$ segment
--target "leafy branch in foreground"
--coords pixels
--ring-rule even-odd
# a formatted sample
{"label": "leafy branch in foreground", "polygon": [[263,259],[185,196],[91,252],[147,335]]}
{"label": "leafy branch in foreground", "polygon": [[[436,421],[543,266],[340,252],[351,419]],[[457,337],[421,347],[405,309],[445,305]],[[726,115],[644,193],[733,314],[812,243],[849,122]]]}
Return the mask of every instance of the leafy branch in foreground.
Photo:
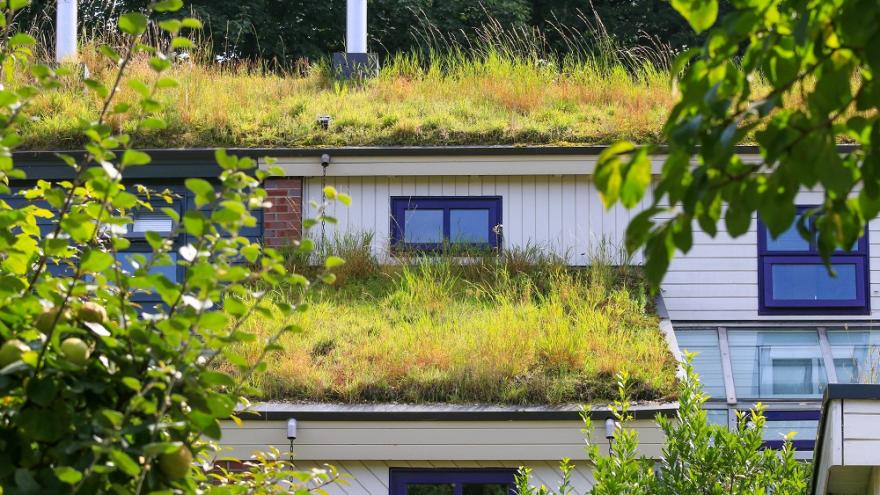
{"label": "leafy branch in foreground", "polygon": [[[679,409],[674,417],[657,416],[656,420],[665,437],[660,456],[656,461],[642,456],[638,453],[639,441],[636,430],[626,426],[633,418],[629,411],[630,404],[627,398],[627,378],[622,376],[619,383],[619,398],[610,407],[616,426],[608,455],[601,455],[598,444],[591,440],[592,425],[589,417],[584,414],[588,458],[594,465],[592,495],[674,495],[771,493],[776,494],[804,494],[807,489],[810,466],[795,459],[791,433],[784,437],[784,446],[779,450],[762,448],[765,424],[764,407],[760,404],[748,412],[738,412],[736,429],[728,429],[727,425],[710,424],[703,406],[707,399],[692,364],[693,354],[689,354],[684,365],[684,376],[679,386]],[[517,477],[517,494],[526,495],[571,494],[569,482],[573,465],[567,460],[562,461],[563,482],[555,492],[548,488],[530,486],[529,470],[522,470]]]}
{"label": "leafy branch in foreground", "polygon": [[[757,211],[772,235],[777,237],[796,221],[796,197],[804,189],[822,190],[823,199],[797,220],[798,231],[806,239],[810,237],[808,225],[813,224],[818,234],[818,250],[827,263],[834,250],[848,251],[864,233],[866,224],[880,213],[880,81],[880,4],[861,0],[731,1],[732,10],[716,24],[717,0],[674,0],[673,5],[698,32],[710,28],[703,48],[693,48],[680,55],[673,70],[680,95],[663,128],[668,147],[650,207],[633,218],[626,232],[626,244],[629,251],[645,248],[647,278],[656,286],[660,282],[675,251],[690,251],[695,227],[712,236],[725,229],[733,238],[746,234]],[[622,141],[608,148],[599,159],[595,178],[607,207],[619,201],[628,208],[636,207],[652,180],[649,153],[659,151],[654,147],[641,147]],[[747,161],[737,154],[736,145],[753,141],[759,149],[757,161]],[[853,147],[843,152],[836,146],[844,141]]]}
{"label": "leafy branch in foreground", "polygon": [[[287,317],[307,309],[301,298],[315,282],[333,283],[332,269],[343,261],[329,258],[313,282],[285,268],[284,256],[245,237],[241,232],[258,224],[254,212],[269,205],[261,183],[273,173],[257,167],[256,160],[215,153],[220,172],[214,180],[186,179],[186,193],[196,206],[182,214],[168,206],[181,199],[176,193],[123,182],[129,169],[150,164],[150,155],[134,149],[129,136],[107,123],[124,114],[141,129],[161,129],[159,92],[178,83],[164,74],[171,66],[175,50],[190,46],[182,31],[201,27],[197,19],[165,19],[156,24],[170,40],[168,53],[142,43],[154,12],[173,12],[182,8],[182,0],[157,0],[144,11],[121,14],[117,24],[126,40],[121,54],[109,46],[100,50],[118,70],[110,87],[89,78],[81,84],[103,100],[97,117],[79,123],[88,143],[82,156],[58,155],[70,168],[70,180],[22,182],[26,174],[14,166],[11,151],[20,140],[18,132],[34,95],[57,88],[71,70],[32,63],[30,48],[35,40],[14,30],[10,19],[28,2],[11,0],[3,3],[0,65],[8,81],[30,80],[0,89],[0,311],[0,486],[5,493],[203,492],[213,490],[213,479],[192,467],[194,459],[207,458],[221,433],[219,420],[232,417],[247,406],[245,378],[264,369],[262,359],[276,348],[280,335],[301,329],[281,322],[262,346],[261,360],[253,364],[234,352],[232,344],[256,339],[239,328],[253,314],[280,314]],[[132,255],[131,225],[137,212],[161,213],[171,220],[170,232],[144,232],[145,251]],[[286,464],[283,472],[296,479],[301,490],[312,491],[335,479],[317,474],[297,474]],[[128,78],[126,69],[135,57],[146,57],[154,75],[150,81]],[[279,285],[299,287],[299,299],[279,303],[266,295]],[[116,102],[115,97],[124,85],[138,94],[136,103]],[[215,369],[218,358],[233,364],[240,379]],[[305,256],[313,250],[313,244],[305,241],[294,247]],[[349,197],[328,189],[326,196],[349,204]],[[142,303],[145,293],[162,301],[154,306]],[[327,220],[324,204],[316,206],[320,220]],[[304,482],[320,478],[322,484]]]}

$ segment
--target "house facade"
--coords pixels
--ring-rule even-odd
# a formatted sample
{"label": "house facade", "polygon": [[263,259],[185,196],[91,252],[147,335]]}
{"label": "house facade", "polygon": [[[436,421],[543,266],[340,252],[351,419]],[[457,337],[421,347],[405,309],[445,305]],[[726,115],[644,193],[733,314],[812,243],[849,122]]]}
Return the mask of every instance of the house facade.
{"label": "house facade", "polygon": [[[746,235],[734,239],[721,230],[714,239],[698,231],[691,252],[674,257],[655,306],[672,353],[681,359],[685,351],[699,352],[693,362],[711,399],[707,405],[711,421],[733,427],[737,413],[761,402],[767,405],[767,446],[779,445],[784,434],[794,429],[800,457],[811,458],[819,431],[823,395],[829,385],[877,382],[879,331],[873,327],[880,310],[880,264],[880,221],[873,220],[856,246],[831,258],[836,277],[829,276],[812,242],[803,240],[794,228],[774,240],[756,218]],[[612,256],[617,263],[640,263],[639,255],[627,260],[620,252],[628,221],[651,201],[649,195],[632,211],[618,205],[606,210],[591,179],[602,147],[474,147],[420,148],[369,148],[241,150],[246,155],[272,158],[285,174],[265,182],[273,207],[263,212],[260,225],[250,234],[273,246],[284,246],[303,236],[303,219],[313,216],[325,185],[352,195],[353,208],[332,207],[338,224],[324,226],[325,237],[370,234],[373,253],[392,264],[399,250],[429,251],[456,244],[502,249],[540,248],[554,252],[572,266],[586,266],[597,256]],[[579,408],[372,404],[368,405],[262,404],[244,426],[224,425],[224,442],[233,457],[247,458],[252,451],[274,446],[284,451],[292,447],[302,468],[331,463],[351,478],[350,484],[331,487],[331,492],[348,494],[461,493],[505,493],[518,466],[531,466],[536,482],[554,486],[559,480],[558,459],[570,456],[577,465],[573,480],[576,490],[584,493],[592,483],[586,458]],[[185,176],[216,176],[211,149],[153,152],[155,166],[135,169],[155,184],[179,189]],[[674,404],[641,404],[636,422],[645,456],[658,456],[663,437],[651,418],[674,411]],[[20,155],[31,178],[62,179],[67,171],[47,152]],[[587,413],[594,418],[593,439],[603,439],[607,411],[600,407]],[[819,191],[802,191],[797,204],[806,208],[823,201]],[[757,160],[755,148],[739,149],[744,160]],[[664,156],[653,156],[653,173],[660,173]],[[291,443],[287,428],[293,420],[298,430]],[[185,195],[178,208],[189,208]]]}

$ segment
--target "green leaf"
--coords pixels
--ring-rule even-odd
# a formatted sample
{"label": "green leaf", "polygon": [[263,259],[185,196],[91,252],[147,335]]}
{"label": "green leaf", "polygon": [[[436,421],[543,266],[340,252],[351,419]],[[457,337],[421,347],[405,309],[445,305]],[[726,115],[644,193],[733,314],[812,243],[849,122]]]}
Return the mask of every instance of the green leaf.
{"label": "green leaf", "polygon": [[623,166],[619,155],[632,151],[636,147],[633,143],[626,141],[620,141],[608,147],[599,155],[594,176],[595,183],[599,191],[605,207],[609,208],[617,202],[619,198],[623,181]]}
{"label": "green leaf", "polygon": [[123,32],[132,35],[138,35],[145,32],[148,24],[148,19],[144,14],[137,12],[130,12],[120,15],[118,22],[118,27]]}
{"label": "green leaf", "polygon": [[140,166],[149,164],[151,161],[151,157],[146,153],[140,151],[128,149],[124,151],[121,163],[123,167],[132,166]]}
{"label": "green leaf", "polygon": [[80,266],[81,270],[85,273],[94,273],[103,271],[113,264],[113,257],[106,252],[91,248],[86,250],[81,259]]}
{"label": "green leaf", "polygon": [[212,185],[207,181],[203,179],[193,178],[185,179],[185,184],[186,188],[195,194],[195,202],[197,207],[205,206],[215,200],[215,191]]}
{"label": "green leaf", "polygon": [[202,213],[198,211],[189,210],[184,214],[183,223],[184,229],[187,233],[197,237],[203,236],[207,227],[207,223]]}
{"label": "green leaf", "polygon": [[328,256],[325,261],[325,268],[330,269],[344,265],[345,260],[337,256]]}
{"label": "green leaf", "polygon": [[671,0],[672,5],[689,23],[696,33],[700,33],[711,27],[716,21],[718,13],[718,4],[717,0]]}
{"label": "green leaf", "polygon": [[180,10],[183,6],[183,0],[160,0],[153,7],[155,11],[160,12],[164,12],[175,11]]}
{"label": "green leaf", "polygon": [[627,172],[620,190],[620,195],[621,203],[627,208],[631,208],[637,205],[644,195],[647,188],[650,184],[651,180],[651,161],[647,153],[647,149],[643,147],[638,150],[633,156],[627,165]]}
{"label": "green leaf", "polygon": [[82,475],[79,471],[68,466],[62,466],[54,468],[54,472],[57,478],[64,483],[71,485],[75,485],[82,479]]}
{"label": "green leaf", "polygon": [[140,468],[136,462],[127,454],[121,450],[115,448],[109,451],[109,456],[114,465],[126,474],[132,477],[138,476],[140,473]]}

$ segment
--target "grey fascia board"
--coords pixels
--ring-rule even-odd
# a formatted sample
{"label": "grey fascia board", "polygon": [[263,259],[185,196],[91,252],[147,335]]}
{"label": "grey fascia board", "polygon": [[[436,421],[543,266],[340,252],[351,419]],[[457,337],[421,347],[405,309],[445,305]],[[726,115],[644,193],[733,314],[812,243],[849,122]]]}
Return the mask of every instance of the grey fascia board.
{"label": "grey fascia board", "polygon": [[[243,412],[240,417],[245,420],[284,420],[292,418],[300,420],[347,421],[522,421],[577,420],[581,419],[581,405],[518,407],[514,406],[436,404],[432,405],[384,404],[273,403],[260,404],[252,408],[250,412]],[[635,419],[653,419],[658,414],[669,416],[676,414],[678,407],[677,403],[634,404],[630,410]],[[589,415],[592,419],[601,420],[613,417],[607,406],[597,406],[590,409]]]}
{"label": "grey fascia board", "polygon": [[[319,156],[324,153],[342,156],[413,156],[454,155],[600,155],[608,146],[602,145],[575,145],[571,146],[535,145],[468,145],[466,146],[372,146],[326,147],[225,148],[228,154],[255,157],[306,157]],[[141,149],[157,159],[209,159],[213,161],[214,151],[219,148],[176,148],[174,149]],[[56,153],[83,154],[83,150],[16,151],[13,155],[15,159],[54,159]],[[735,148],[736,154],[758,154],[759,148],[753,145],[742,145]],[[839,145],[838,149],[842,154],[859,148],[854,145]],[[662,145],[655,145],[654,154],[665,154],[669,148]]]}
{"label": "grey fascia board", "polygon": [[825,440],[824,435],[827,418],[828,408],[831,402],[838,400],[875,400],[880,401],[880,384],[828,384],[822,399],[822,412],[819,424],[816,442],[814,449],[813,470],[810,485],[809,494],[816,494],[815,480],[817,479],[821,461],[821,457],[823,446]]}

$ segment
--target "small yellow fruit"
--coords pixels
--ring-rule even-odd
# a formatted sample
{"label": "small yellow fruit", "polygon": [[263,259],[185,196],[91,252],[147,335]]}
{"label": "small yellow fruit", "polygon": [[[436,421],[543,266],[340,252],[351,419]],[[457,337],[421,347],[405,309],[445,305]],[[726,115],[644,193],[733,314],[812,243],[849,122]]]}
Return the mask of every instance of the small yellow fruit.
{"label": "small yellow fruit", "polygon": [[11,339],[4,343],[0,348],[0,368],[3,368],[21,359],[22,354],[30,350],[30,347],[20,340],[16,339]]}
{"label": "small yellow fruit", "polygon": [[99,304],[90,301],[82,304],[79,309],[77,315],[79,319],[84,322],[103,323],[107,320],[107,312],[105,308]]}
{"label": "small yellow fruit", "polygon": [[181,446],[176,452],[161,454],[159,457],[159,465],[160,469],[165,476],[172,480],[180,479],[186,476],[189,472],[193,460],[191,451],[185,446]]}
{"label": "small yellow fruit", "polygon": [[80,339],[75,337],[71,337],[64,340],[61,344],[61,352],[68,361],[79,366],[83,366],[87,364],[91,351],[88,345]]}
{"label": "small yellow fruit", "polygon": [[57,317],[59,309],[55,307],[53,307],[43,311],[35,320],[34,324],[36,328],[44,333],[47,333],[51,331],[56,321],[59,323],[70,320],[71,315],[69,310],[65,309],[60,318]]}

